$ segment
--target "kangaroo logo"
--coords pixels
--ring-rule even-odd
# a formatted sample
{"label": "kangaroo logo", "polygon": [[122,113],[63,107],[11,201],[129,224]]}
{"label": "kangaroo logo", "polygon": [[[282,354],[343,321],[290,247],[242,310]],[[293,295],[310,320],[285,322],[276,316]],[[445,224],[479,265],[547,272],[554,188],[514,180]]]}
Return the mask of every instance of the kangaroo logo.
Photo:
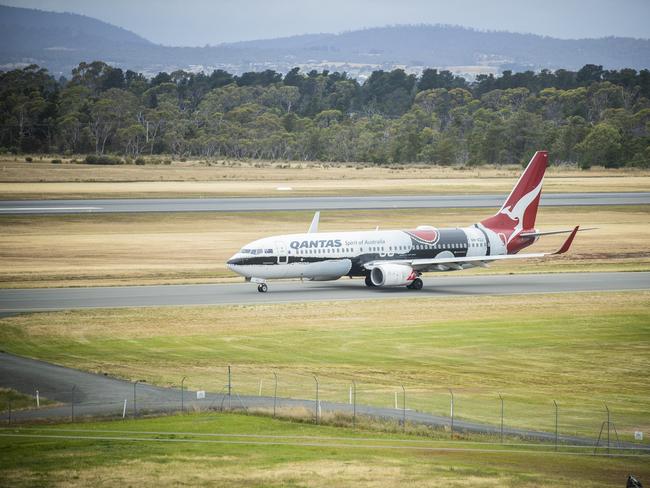
{"label": "kangaroo logo", "polygon": [[512,233],[508,239],[508,243],[523,230],[524,215],[530,205],[538,196],[542,188],[543,180],[541,180],[537,187],[532,190],[521,198],[513,205],[506,207],[505,204],[498,213],[505,215],[512,220],[516,222]]}

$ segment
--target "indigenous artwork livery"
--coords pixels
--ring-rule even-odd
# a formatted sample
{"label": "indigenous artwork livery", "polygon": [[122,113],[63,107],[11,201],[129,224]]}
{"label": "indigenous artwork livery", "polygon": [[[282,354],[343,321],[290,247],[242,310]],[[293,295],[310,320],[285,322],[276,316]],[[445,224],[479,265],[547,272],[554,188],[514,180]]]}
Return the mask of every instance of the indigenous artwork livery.
{"label": "indigenous artwork livery", "polygon": [[[249,243],[231,258],[227,264],[230,269],[258,285],[258,291],[267,292],[266,280],[296,278],[318,281],[336,280],[343,276],[362,276],[368,287],[404,286],[418,291],[424,285],[420,277],[425,272],[460,270],[475,267],[487,267],[489,262],[500,260],[543,257],[552,254],[561,254],[567,251],[579,229],[541,232],[534,228],[548,156],[547,151],[538,151],[533,157],[505,202],[496,214],[478,223],[462,228],[437,228],[430,226],[420,226],[412,230],[386,230],[318,233],[319,211],[315,215],[308,232],[304,234],[282,235],[265,238]],[[570,233],[562,248],[553,253],[517,254],[535,242],[541,235]]]}

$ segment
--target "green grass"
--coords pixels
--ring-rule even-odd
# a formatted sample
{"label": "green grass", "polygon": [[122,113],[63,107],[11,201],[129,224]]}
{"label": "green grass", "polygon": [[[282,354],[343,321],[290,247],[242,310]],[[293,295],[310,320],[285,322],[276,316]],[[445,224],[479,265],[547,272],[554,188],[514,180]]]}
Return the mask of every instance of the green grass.
{"label": "green grass", "polygon": [[258,394],[261,380],[262,393],[269,396],[273,390],[273,370],[279,374],[278,396],[312,399],[315,395],[313,373],[320,377],[320,396],[323,400],[347,402],[352,379],[358,383],[357,402],[385,407],[393,406],[396,391],[402,404],[401,385],[407,389],[407,408],[445,415],[449,412],[449,387],[455,390],[455,414],[459,418],[494,424],[499,423],[499,392],[505,398],[505,423],[509,426],[554,431],[553,399],[560,405],[560,434],[595,437],[605,416],[604,403],[608,404],[621,439],[631,441],[635,430],[650,431],[650,306],[650,292],[627,292],[404,300],[213,307],[75,311],[12,317],[0,320],[0,343],[6,351],[130,379],[143,378],[154,384],[175,385],[187,374],[189,388],[220,392],[226,383],[226,365],[232,364],[234,389],[241,394]]}
{"label": "green grass", "polygon": [[[0,388],[0,409],[7,410],[10,408],[13,410],[17,410],[29,408],[34,408],[36,405],[36,397],[31,395],[27,395],[8,388]],[[40,395],[39,396],[39,401],[41,406],[48,406],[56,403]]]}
{"label": "green grass", "polygon": [[407,486],[555,487],[559,486],[612,487],[623,486],[628,473],[633,473],[644,482],[650,477],[650,467],[647,457],[615,457],[593,456],[584,451],[555,453],[547,448],[509,445],[503,446],[451,441],[423,440],[419,438],[305,424],[241,415],[202,414],[137,420],[45,426],[0,430],[0,477],[6,486],[105,486],[166,485],[259,486]]}

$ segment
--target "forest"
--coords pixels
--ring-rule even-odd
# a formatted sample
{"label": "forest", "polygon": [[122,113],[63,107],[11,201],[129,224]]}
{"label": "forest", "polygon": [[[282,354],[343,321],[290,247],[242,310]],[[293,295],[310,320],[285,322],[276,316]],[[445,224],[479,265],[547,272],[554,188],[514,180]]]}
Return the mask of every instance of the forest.
{"label": "forest", "polygon": [[427,69],[418,77],[400,70],[376,71],[362,84],[345,73],[291,70],[285,75],[271,70],[234,75],[220,69],[208,74],[180,71],[161,73],[151,79],[98,61],[78,64],[69,79],[56,79],[37,65],[0,73],[0,152],[18,154],[34,153],[89,154],[88,162],[103,163],[142,161],[144,156],[165,154],[182,157],[361,162],[384,164],[415,162],[442,165],[514,164],[524,162],[536,149],[549,149],[553,164],[576,164],[585,169],[597,164],[607,167],[650,167],[650,70],[606,70],[597,65],[586,65],[578,71],[504,72],[501,76],[481,75],[472,83],[445,70]]}

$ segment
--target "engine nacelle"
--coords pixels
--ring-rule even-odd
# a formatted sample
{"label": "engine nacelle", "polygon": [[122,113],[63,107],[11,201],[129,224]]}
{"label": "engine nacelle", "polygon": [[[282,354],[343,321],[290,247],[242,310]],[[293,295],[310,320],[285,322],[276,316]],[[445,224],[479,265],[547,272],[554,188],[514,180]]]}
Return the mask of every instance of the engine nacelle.
{"label": "engine nacelle", "polygon": [[371,282],[377,287],[386,286],[403,286],[411,284],[417,277],[415,272],[410,266],[397,264],[380,264],[372,269],[370,275]]}

